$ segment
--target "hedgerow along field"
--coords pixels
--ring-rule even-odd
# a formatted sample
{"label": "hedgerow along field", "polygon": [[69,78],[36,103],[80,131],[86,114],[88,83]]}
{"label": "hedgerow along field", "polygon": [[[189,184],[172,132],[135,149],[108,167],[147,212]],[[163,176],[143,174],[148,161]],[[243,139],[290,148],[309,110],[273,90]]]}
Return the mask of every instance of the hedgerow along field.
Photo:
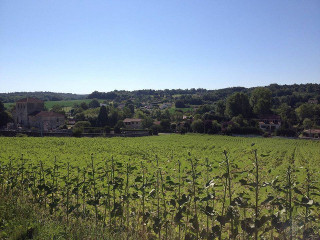
{"label": "hedgerow along field", "polygon": [[80,220],[92,222],[95,239],[110,239],[110,237],[122,239],[319,239],[320,215],[319,203],[320,199],[319,183],[320,175],[320,141],[313,141],[267,138],[247,138],[188,134],[186,135],[170,135],[134,138],[0,138],[0,176],[1,192],[19,199],[23,199],[36,206],[47,210],[49,214],[59,219],[69,226]]}

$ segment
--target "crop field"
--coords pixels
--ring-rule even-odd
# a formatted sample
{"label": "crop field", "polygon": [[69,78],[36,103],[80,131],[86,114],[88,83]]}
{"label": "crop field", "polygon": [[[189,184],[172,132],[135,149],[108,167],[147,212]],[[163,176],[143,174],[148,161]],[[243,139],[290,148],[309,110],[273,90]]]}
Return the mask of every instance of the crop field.
{"label": "crop field", "polygon": [[[0,189],[2,193],[25,199],[35,205],[48,210],[48,214],[58,217],[68,226],[80,219],[89,219],[96,228],[102,228],[116,239],[302,239],[319,239],[320,219],[320,141],[315,141],[267,138],[247,138],[188,134],[186,135],[169,135],[135,138],[0,138]],[[96,239],[103,239],[97,233]]]}
{"label": "crop field", "polygon": [[[74,106],[75,104],[79,104],[79,105],[83,102],[89,104],[92,99],[83,99],[79,100],[70,100],[52,101],[45,101],[44,103],[46,108],[50,110],[54,105],[59,105],[65,108],[70,108]],[[4,103],[5,108],[9,109],[15,105],[15,103]],[[102,100],[97,100],[102,103],[104,101]]]}

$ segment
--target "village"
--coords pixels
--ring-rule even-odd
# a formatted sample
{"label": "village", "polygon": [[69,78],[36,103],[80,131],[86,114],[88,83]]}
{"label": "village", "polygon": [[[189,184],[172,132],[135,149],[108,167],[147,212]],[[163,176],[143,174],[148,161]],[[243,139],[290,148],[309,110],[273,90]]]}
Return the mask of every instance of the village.
{"label": "village", "polygon": [[[233,117],[225,117],[227,111],[226,106],[222,106],[223,113],[219,109],[221,102],[216,103],[215,108],[205,104],[199,105],[188,105],[180,99],[170,99],[146,101],[138,102],[133,98],[117,101],[103,101],[96,99],[92,99],[89,101],[84,101],[79,104],[74,104],[73,107],[65,108],[63,106],[55,105],[50,109],[46,108],[45,101],[35,97],[26,97],[16,101],[14,106],[11,111],[12,118],[2,130],[2,135],[12,136],[18,134],[25,134],[31,136],[86,136],[90,137],[101,136],[141,136],[156,135],[159,133],[176,133],[183,134],[189,132],[213,134],[222,134],[238,136],[244,135],[249,136],[254,136],[261,135],[266,137],[279,136],[281,132],[285,132],[284,136],[289,137],[298,137],[296,135],[288,130],[288,119],[283,120],[279,114],[275,114],[270,111],[264,111],[269,113],[250,115],[246,116],[246,112],[237,112],[237,105],[234,109]],[[320,130],[316,128],[312,128],[312,123],[304,122],[304,127],[299,135],[300,138],[319,139],[320,134]],[[307,105],[317,107],[318,103],[317,99],[312,98],[308,100]]]}

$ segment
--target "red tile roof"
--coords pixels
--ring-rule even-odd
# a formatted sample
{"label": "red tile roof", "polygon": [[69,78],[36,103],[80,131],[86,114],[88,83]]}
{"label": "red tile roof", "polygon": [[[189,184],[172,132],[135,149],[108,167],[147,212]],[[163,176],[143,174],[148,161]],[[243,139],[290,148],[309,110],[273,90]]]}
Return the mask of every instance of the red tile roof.
{"label": "red tile roof", "polygon": [[32,103],[43,103],[44,101],[40,99],[31,97],[26,97],[28,98],[24,98],[17,101],[17,103],[29,102]]}
{"label": "red tile roof", "polygon": [[127,118],[122,121],[124,122],[139,122],[143,120],[141,119],[135,119],[131,118]]}
{"label": "red tile roof", "polygon": [[317,133],[320,134],[320,129],[305,129],[307,130],[302,131],[306,133],[317,134]]}

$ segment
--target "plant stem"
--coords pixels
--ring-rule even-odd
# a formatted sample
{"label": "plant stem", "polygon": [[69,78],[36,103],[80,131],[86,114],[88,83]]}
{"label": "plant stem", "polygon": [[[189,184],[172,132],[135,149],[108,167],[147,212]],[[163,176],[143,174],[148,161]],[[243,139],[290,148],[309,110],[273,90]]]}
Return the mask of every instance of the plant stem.
{"label": "plant stem", "polygon": [[254,151],[255,157],[255,168],[256,172],[255,175],[255,240],[259,239],[258,238],[258,229],[257,225],[258,219],[259,210],[258,206],[259,196],[259,168],[257,154],[257,150]]}
{"label": "plant stem", "polygon": [[[225,150],[224,153],[226,159],[226,163],[227,169],[226,167],[227,174],[228,184],[229,200],[230,203],[229,203],[231,206],[232,198],[231,183],[230,168],[229,157],[228,159],[227,153]],[[231,220],[231,237],[234,239],[235,238],[234,233],[234,223],[232,217]]]}

